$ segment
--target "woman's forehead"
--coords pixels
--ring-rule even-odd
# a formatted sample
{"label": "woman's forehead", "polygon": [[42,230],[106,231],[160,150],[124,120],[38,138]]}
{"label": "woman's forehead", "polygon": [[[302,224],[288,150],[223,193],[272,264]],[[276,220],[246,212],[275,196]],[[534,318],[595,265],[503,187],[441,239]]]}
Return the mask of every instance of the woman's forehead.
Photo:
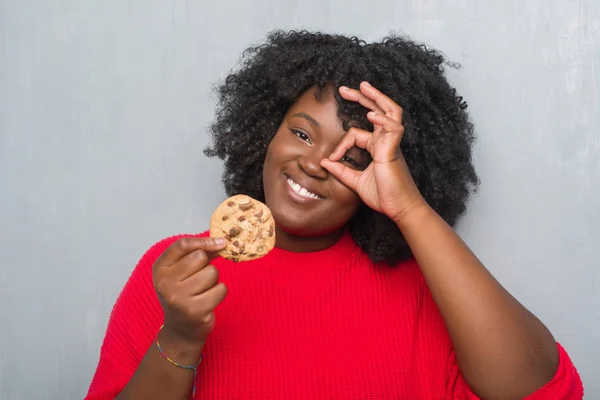
{"label": "woman's forehead", "polygon": [[341,127],[342,121],[338,116],[339,106],[335,98],[330,91],[328,94],[323,93],[321,96],[317,97],[317,88],[311,88],[299,96],[295,103],[294,102],[288,111],[288,117],[295,116],[300,116],[316,125],[331,124],[339,124]]}
{"label": "woman's forehead", "polygon": [[[334,87],[330,84],[324,87],[313,86],[302,93],[290,107],[287,113],[287,117],[300,114],[304,114],[319,122],[319,120],[333,124],[344,132],[353,127],[370,130],[372,126],[366,117],[368,110],[357,103],[346,102],[343,107],[338,101],[334,95]],[[334,127],[330,125],[330,130]]]}

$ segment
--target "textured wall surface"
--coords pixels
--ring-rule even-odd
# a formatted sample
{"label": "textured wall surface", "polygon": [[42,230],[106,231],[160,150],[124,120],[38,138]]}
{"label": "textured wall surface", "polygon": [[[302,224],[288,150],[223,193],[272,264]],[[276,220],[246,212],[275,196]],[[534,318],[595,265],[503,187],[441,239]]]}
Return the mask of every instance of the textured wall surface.
{"label": "textured wall surface", "polygon": [[600,398],[600,57],[600,3],[596,0],[420,1],[279,0],[202,2],[186,0],[78,1],[0,0],[0,325],[0,400],[82,399],[93,374],[110,309],[139,256],[155,241],[175,233],[206,230],[211,212],[224,195],[220,185],[220,164],[201,155],[214,109],[211,85],[226,75],[246,46],[258,42],[273,28],[305,28],[356,34],[375,40],[394,30],[439,48],[464,68],[450,73],[451,79],[468,101],[479,136],[474,156],[483,184],[458,231],[500,281],[549,326],[557,338],[567,348],[580,371],[590,400]]}

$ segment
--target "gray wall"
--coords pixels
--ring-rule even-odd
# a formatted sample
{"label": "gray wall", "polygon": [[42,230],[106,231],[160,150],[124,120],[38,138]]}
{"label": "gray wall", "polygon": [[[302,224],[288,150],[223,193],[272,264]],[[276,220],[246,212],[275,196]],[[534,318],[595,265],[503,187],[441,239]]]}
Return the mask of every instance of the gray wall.
{"label": "gray wall", "polygon": [[206,128],[215,109],[209,88],[233,66],[243,48],[262,39],[271,28],[304,27],[359,34],[368,39],[379,38],[394,29],[442,49],[452,60],[463,63],[463,69],[450,76],[469,102],[479,135],[475,160],[484,184],[458,231],[505,286],[545,322],[571,354],[584,379],[588,399],[600,399],[600,105],[600,3],[596,0],[461,1],[427,0],[371,2],[332,0],[194,1],[186,0],[78,1],[0,0],[0,399],[82,399],[93,373],[110,308],[139,256],[156,240],[175,233],[206,230],[210,213],[224,194],[219,183],[220,164],[201,155],[207,141]]}

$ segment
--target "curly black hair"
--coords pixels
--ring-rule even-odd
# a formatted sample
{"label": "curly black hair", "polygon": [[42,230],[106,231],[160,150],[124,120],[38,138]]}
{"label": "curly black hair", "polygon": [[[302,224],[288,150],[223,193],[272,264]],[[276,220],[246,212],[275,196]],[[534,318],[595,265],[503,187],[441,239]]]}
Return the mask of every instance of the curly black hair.
{"label": "curly black hair", "polygon": [[[479,183],[472,161],[471,149],[475,138],[473,126],[466,111],[467,105],[446,79],[444,67],[448,64],[441,53],[404,37],[391,35],[376,43],[367,43],[359,38],[302,31],[277,31],[268,34],[265,42],[244,52],[239,65],[217,88],[218,104],[215,121],[210,127],[213,145],[205,149],[206,156],[216,156],[226,162],[222,181],[228,195],[243,193],[263,201],[262,168],[268,146],[290,106],[309,88],[317,86],[317,98],[328,85],[356,87],[363,81],[368,81],[404,108],[403,123],[405,130],[401,148],[413,178],[426,201],[449,225],[454,226],[465,210],[469,195],[476,190]],[[362,206],[348,224],[354,239],[373,261],[393,264],[412,257],[412,253],[396,224],[384,215]],[[352,125],[369,130],[374,126],[365,118],[367,110],[359,104],[345,100],[334,90],[334,95],[339,105],[338,114],[346,130]]]}

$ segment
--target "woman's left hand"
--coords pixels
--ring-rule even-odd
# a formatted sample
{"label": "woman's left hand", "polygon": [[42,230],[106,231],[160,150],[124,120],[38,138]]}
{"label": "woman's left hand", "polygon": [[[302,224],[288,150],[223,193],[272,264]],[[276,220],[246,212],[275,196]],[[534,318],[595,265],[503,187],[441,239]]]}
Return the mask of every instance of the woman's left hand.
{"label": "woman's left hand", "polygon": [[[366,108],[371,110],[367,115],[368,120],[374,125],[374,131],[370,132],[354,127],[349,129],[340,143],[328,159],[323,159],[320,164],[340,181],[357,193],[365,204],[371,208],[386,215],[397,223],[416,205],[421,205],[425,202],[410,173],[401,151],[400,146],[404,131],[402,123],[402,108],[387,96],[366,82],[360,84],[360,90],[349,89],[344,87],[340,88],[340,96],[346,100],[357,102]],[[367,150],[373,159],[370,165],[363,171],[354,170],[338,161],[354,146]]]}

